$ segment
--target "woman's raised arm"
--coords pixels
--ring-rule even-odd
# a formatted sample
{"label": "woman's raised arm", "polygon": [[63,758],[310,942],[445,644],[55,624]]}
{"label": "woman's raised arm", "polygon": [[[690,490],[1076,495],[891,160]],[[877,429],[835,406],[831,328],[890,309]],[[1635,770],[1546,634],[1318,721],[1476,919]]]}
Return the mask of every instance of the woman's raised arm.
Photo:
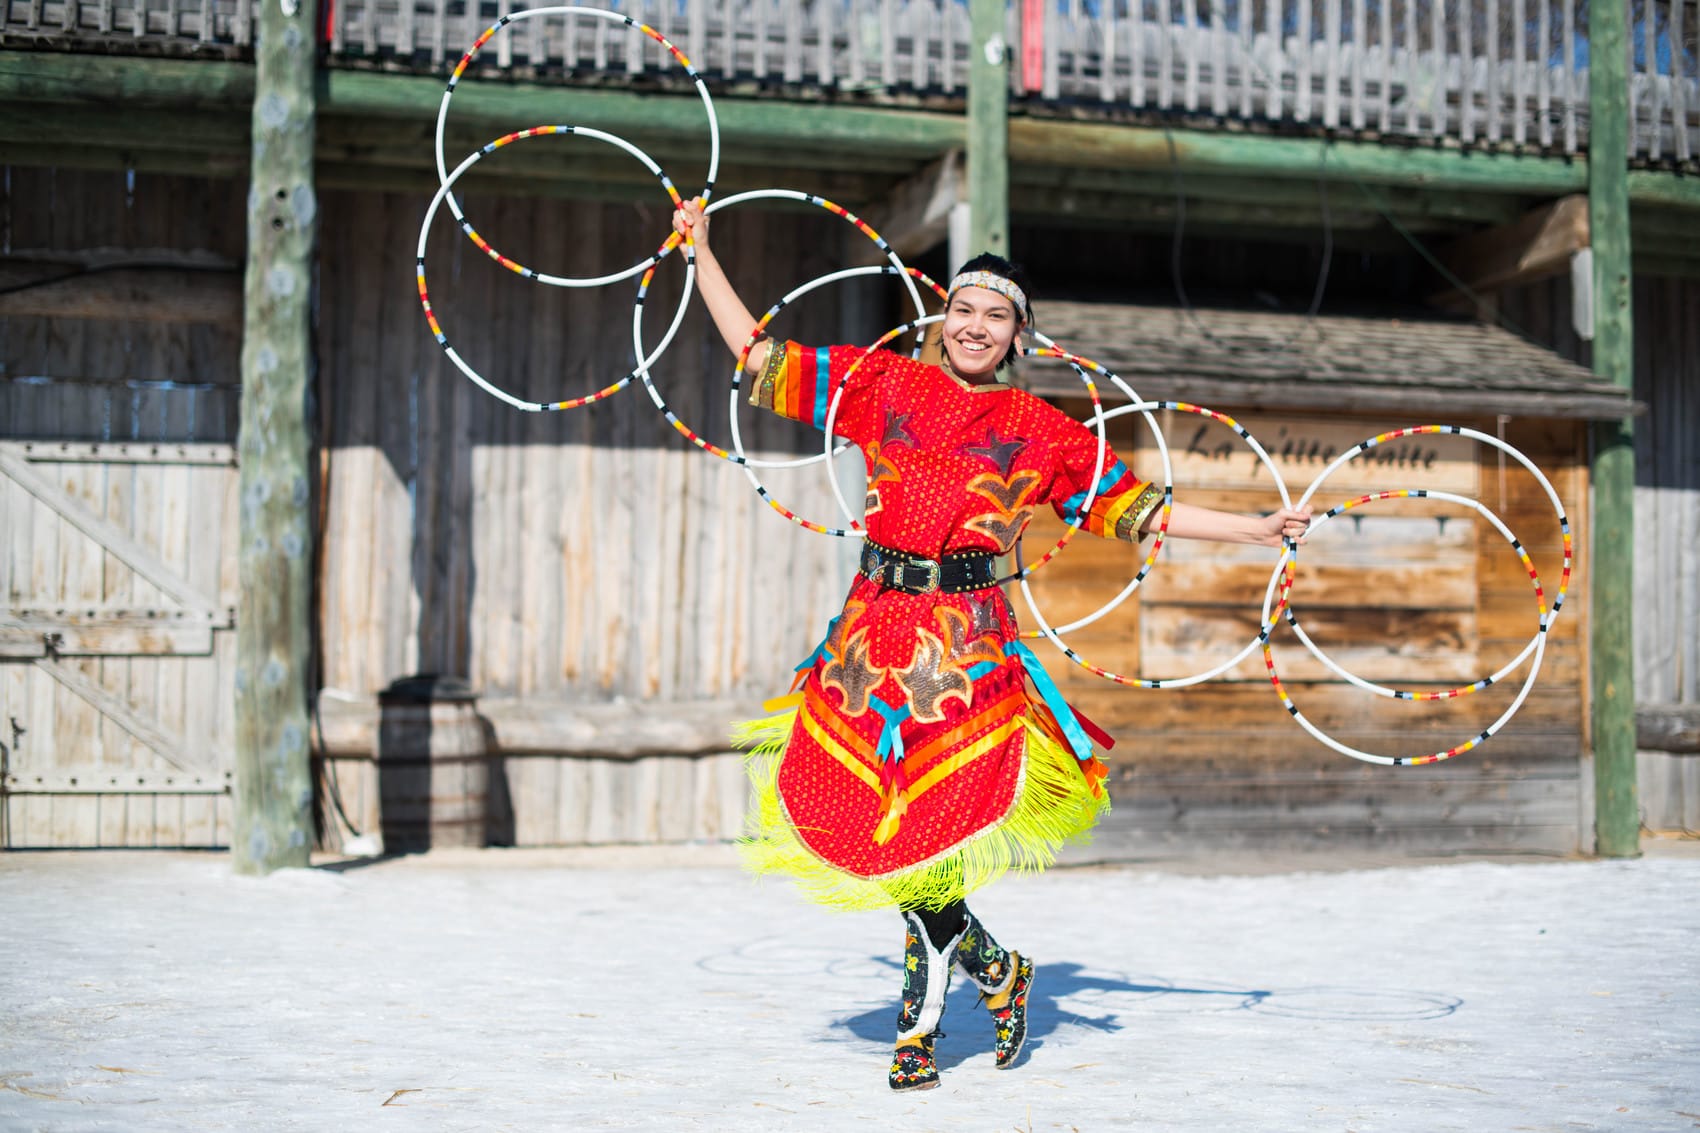
{"label": "woman's raised arm", "polygon": [[[757,320],[738,295],[711,250],[709,238],[709,221],[700,202],[691,199],[674,212],[673,226],[682,237],[688,233],[694,245],[697,266],[696,286],[706,305],[717,329],[734,357],[740,354]],[[747,371],[759,372],[765,364],[769,346],[768,340],[764,339],[751,348],[746,364]]]}

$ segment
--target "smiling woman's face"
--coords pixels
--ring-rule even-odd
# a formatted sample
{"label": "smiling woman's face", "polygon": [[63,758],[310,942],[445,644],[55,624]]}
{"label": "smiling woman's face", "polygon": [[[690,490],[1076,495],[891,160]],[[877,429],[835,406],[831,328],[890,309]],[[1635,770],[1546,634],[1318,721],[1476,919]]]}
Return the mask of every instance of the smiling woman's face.
{"label": "smiling woman's face", "polygon": [[952,367],[959,376],[970,381],[989,379],[1006,355],[1020,328],[1013,301],[1000,293],[983,288],[961,287],[951,298],[946,310],[942,333],[945,349]]}

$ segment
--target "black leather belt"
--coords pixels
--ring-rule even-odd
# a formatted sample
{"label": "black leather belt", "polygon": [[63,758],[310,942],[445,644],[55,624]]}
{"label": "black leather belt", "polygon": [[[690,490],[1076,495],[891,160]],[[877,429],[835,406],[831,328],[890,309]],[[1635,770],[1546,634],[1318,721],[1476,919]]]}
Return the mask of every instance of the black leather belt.
{"label": "black leather belt", "polygon": [[974,550],[947,553],[942,560],[935,560],[880,545],[871,540],[864,540],[859,573],[884,587],[915,595],[934,593],[962,593],[993,587],[997,580],[997,560],[993,552]]}

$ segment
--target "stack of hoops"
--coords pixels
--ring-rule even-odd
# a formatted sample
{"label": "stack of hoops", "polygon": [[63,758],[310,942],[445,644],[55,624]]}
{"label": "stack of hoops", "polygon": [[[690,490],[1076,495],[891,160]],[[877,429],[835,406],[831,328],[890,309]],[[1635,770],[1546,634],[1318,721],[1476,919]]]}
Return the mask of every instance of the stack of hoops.
{"label": "stack of hoops", "polygon": [[[418,296],[431,332],[453,365],[485,392],[521,411],[569,411],[609,398],[638,380],[665,421],[702,452],[740,467],[764,502],[785,518],[808,530],[833,537],[860,538],[866,534],[833,469],[834,434],[842,385],[826,409],[822,452],[790,460],[761,460],[748,455],[738,423],[738,405],[750,352],[774,317],[796,300],[827,284],[862,276],[892,276],[903,284],[916,316],[869,344],[863,358],[913,332],[918,356],[923,332],[944,316],[928,314],[922,288],[942,300],[946,293],[936,282],[904,263],[893,248],[863,220],[833,202],[809,193],[775,187],[712,200],[721,143],[714,106],[705,82],[683,53],[656,30],[615,11],[582,6],[550,6],[510,12],[480,34],[453,70],[438,109],[434,154],[440,183],[421,224],[416,256]],[[1031,330],[1022,355],[1061,360],[1080,376],[1093,413],[1085,423],[1097,432],[1099,466],[1106,450],[1106,421],[1137,413],[1149,429],[1162,466],[1163,502],[1151,544],[1130,580],[1095,612],[1061,626],[1049,624],[1029,580],[1069,544],[1092,507],[1095,486],[1057,542],[1030,562],[1020,541],[1015,546],[1016,569],[998,582],[1019,585],[1039,626],[1024,637],[1044,637],[1075,664],[1107,681],[1142,689],[1177,689],[1218,678],[1260,649],[1271,684],[1286,711],[1307,733],[1336,752],[1375,764],[1414,764],[1440,762],[1473,749],[1501,730],[1526,700],[1538,675],[1551,628],[1563,605],[1572,570],[1573,547],[1570,522],[1550,481],[1526,456],[1500,439],[1457,425],[1427,425],[1377,434],[1341,453],[1308,485],[1295,504],[1277,467],[1255,437],[1232,417],[1195,404],[1144,400],[1119,376]],[[1174,500],[1173,468],[1156,411],[1195,415],[1219,422],[1239,436],[1270,476],[1282,506],[1307,506],[1329,478],[1349,461],[1382,444],[1416,434],[1449,434],[1496,448],[1531,472],[1546,493],[1562,536],[1563,572],[1549,608],[1544,587],[1524,546],[1497,515],[1476,499],[1420,488],[1383,491],[1346,500],[1314,515],[1307,538],[1317,535],[1331,520],[1349,511],[1394,498],[1425,498],[1451,503],[1477,513],[1504,538],[1529,574],[1535,601],[1534,629],[1527,645],[1503,667],[1468,684],[1437,692],[1394,689],[1354,675],[1323,651],[1306,631],[1291,605],[1300,547],[1288,540],[1274,561],[1262,602],[1257,633],[1236,654],[1208,670],[1184,677],[1154,678],[1117,673],[1095,664],[1066,642],[1066,636],[1102,619],[1135,593],[1156,565],[1167,533]],[[677,208],[683,200],[674,182],[647,153],[623,138],[591,127],[562,124],[532,126],[490,141],[449,170],[442,145],[452,98],[470,63],[493,38],[521,21],[555,15],[602,19],[654,40],[691,79],[707,113],[710,157],[705,182],[695,196],[710,214],[751,201],[792,201],[820,208],[853,226],[883,254],[885,263],[827,273],[792,290],[767,309],[751,332],[733,370],[729,390],[732,448],[722,448],[699,435],[669,406],[650,371],[675,340],[695,290],[695,248],[671,229],[653,254],[616,272],[596,277],[563,277],[534,270],[493,247],[473,228],[453,190],[470,168],[499,149],[543,135],[571,135],[598,141],[623,151],[647,169]],[[633,369],[600,390],[548,403],[516,397],[490,381],[457,352],[433,310],[427,285],[426,244],[436,216],[445,202],[463,234],[496,263],[538,285],[591,289],[638,278],[631,319]],[[1492,724],[1448,749],[1412,757],[1365,752],[1329,736],[1305,716],[1282,683],[1271,636],[1283,619],[1306,649],[1336,677],[1370,694],[1391,699],[1430,701],[1467,696],[1503,681],[1527,662],[1528,669],[1514,701]],[[758,470],[813,465],[823,468],[842,515],[841,526],[829,526],[794,513],[771,494]],[[681,296],[664,333],[652,347],[644,341],[643,312],[656,270],[663,259],[681,248],[686,270]],[[1100,397],[1097,379],[1105,380],[1126,403],[1106,409]]]}

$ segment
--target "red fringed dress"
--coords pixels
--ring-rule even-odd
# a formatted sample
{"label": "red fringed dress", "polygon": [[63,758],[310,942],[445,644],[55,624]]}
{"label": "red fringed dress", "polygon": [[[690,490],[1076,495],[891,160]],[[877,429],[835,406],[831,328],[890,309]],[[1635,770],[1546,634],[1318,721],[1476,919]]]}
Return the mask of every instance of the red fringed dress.
{"label": "red fringed dress", "polygon": [[[742,850],[751,869],[791,874],[822,902],[847,908],[943,906],[1011,868],[1043,868],[1064,842],[1084,835],[1108,803],[1087,732],[1109,742],[1069,709],[1023,643],[1002,590],[912,595],[858,575],[819,649],[804,666],[800,704],[777,715],[740,726],[741,739],[750,746],[757,805]],[[843,386],[833,431],[862,449],[868,474],[864,524],[872,541],[933,560],[962,549],[1007,553],[1040,505],[1072,521],[1096,482],[1097,493],[1081,526],[1094,534],[1137,542],[1139,526],[1162,499],[1161,489],[1138,479],[1106,448],[1100,463],[1096,434],[1040,399],[1004,384],[971,385],[940,368],[889,352],[775,342],[751,392],[751,403],[823,429],[833,396]]]}

